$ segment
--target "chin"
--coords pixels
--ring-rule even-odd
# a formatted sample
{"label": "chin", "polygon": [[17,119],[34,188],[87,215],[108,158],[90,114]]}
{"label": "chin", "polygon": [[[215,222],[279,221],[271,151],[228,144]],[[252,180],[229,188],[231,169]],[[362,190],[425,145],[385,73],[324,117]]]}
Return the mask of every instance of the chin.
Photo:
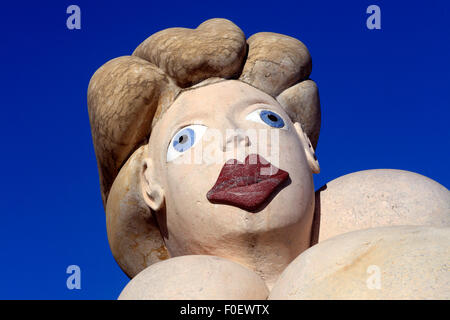
{"label": "chin", "polygon": [[313,212],[313,201],[309,204],[299,203],[295,201],[287,202],[280,197],[280,199],[275,198],[262,209],[257,210],[257,212],[251,212],[236,208],[234,208],[242,212],[242,217],[245,227],[242,233],[259,234],[285,232],[286,229],[301,228],[312,220]]}

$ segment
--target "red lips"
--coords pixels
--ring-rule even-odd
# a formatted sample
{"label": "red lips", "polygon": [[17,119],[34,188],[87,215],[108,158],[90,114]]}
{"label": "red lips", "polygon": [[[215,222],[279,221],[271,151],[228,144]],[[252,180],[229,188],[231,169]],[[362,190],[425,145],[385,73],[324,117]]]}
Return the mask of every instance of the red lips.
{"label": "red lips", "polygon": [[249,211],[257,209],[272,193],[280,184],[289,178],[289,173],[276,167],[261,156],[256,154],[246,156],[245,163],[241,163],[236,160],[231,160],[225,163],[215,184],[207,194],[207,199],[213,203],[226,204],[236,206]]}

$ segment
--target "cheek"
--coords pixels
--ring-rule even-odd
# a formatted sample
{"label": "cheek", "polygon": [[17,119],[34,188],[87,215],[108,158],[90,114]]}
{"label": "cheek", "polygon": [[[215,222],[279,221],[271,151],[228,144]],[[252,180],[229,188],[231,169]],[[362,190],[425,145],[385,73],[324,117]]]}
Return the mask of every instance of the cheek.
{"label": "cheek", "polygon": [[203,187],[201,182],[204,179],[194,178],[195,172],[187,165],[168,163],[166,168],[167,172],[165,187],[166,215],[168,229],[170,234],[169,239],[172,241],[184,243],[189,238],[191,233],[198,229],[198,223],[199,219],[196,216],[198,210],[195,210],[200,200]]}
{"label": "cheek", "polygon": [[288,171],[291,180],[291,184],[286,189],[286,201],[294,202],[297,208],[301,207],[307,210],[313,201],[314,195],[314,185],[311,171],[308,164],[303,146],[299,139],[296,137],[290,137],[284,141],[287,142],[280,145],[280,167],[284,170]]}
{"label": "cheek", "polygon": [[292,131],[280,133],[279,141],[271,145],[271,150],[273,154],[278,155],[279,159],[279,163],[282,169],[284,170],[288,169],[292,171],[293,174],[298,173],[302,173],[302,175],[310,173],[310,171],[303,145],[302,144],[293,128]]}
{"label": "cheek", "polygon": [[186,208],[188,206],[195,207],[207,200],[206,195],[215,182],[217,169],[212,165],[190,164],[181,164],[169,163],[167,166],[166,194],[167,202],[173,205],[173,208],[178,209]]}
{"label": "cheek", "polygon": [[193,165],[179,166],[169,164],[167,169],[166,200],[166,212],[167,224],[170,235],[169,245],[175,243],[184,252],[191,252],[197,245],[201,247],[205,243],[213,243],[223,234],[228,232],[230,228],[234,230],[241,230],[239,219],[241,214],[236,214],[241,209],[225,206],[215,206],[208,201],[206,195],[216,181],[220,168],[211,166],[201,165]]}

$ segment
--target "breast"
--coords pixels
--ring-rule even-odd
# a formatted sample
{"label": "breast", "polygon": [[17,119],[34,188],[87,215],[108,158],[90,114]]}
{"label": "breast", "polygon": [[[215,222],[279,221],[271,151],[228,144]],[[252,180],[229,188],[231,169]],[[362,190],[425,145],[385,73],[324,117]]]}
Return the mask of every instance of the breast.
{"label": "breast", "polygon": [[395,226],[373,228],[345,233],[319,243],[306,250],[287,267],[280,277],[269,295],[269,299],[283,300],[288,299],[298,300],[309,299],[448,299],[450,295],[450,271],[449,267],[450,247],[450,228],[439,228],[424,226]]}
{"label": "breast", "polygon": [[449,190],[437,182],[422,175],[408,171],[388,169],[378,169],[355,172],[338,178],[328,183],[316,192],[316,207],[314,229],[313,244],[326,240],[337,235],[357,230],[377,227],[407,225],[422,225],[440,227],[450,226],[450,194]]}

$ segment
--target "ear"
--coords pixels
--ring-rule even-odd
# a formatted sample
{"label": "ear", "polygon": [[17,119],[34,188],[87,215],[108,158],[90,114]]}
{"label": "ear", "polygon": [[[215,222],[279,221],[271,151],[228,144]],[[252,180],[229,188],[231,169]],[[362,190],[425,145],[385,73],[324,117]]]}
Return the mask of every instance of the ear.
{"label": "ear", "polygon": [[155,178],[155,174],[153,162],[150,158],[146,158],[142,160],[141,179],[141,190],[142,196],[147,205],[154,211],[158,211],[162,206],[164,202],[164,192],[160,185]]}
{"label": "ear", "polygon": [[304,132],[299,122],[294,122],[294,126],[299,137],[304,147],[304,149],[308,163],[312,172],[316,174],[320,172],[320,168],[318,160],[315,154],[314,148],[313,148],[311,143],[308,137]]}

